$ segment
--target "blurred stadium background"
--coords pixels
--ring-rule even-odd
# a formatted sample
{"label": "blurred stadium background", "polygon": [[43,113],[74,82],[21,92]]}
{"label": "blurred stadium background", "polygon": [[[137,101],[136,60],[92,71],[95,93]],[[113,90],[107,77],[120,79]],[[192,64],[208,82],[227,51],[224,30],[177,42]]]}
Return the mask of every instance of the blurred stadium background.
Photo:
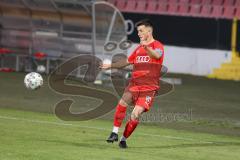
{"label": "blurred stadium background", "polygon": [[[193,159],[239,159],[240,133],[240,33],[240,0],[101,0],[0,0],[0,132],[0,159],[8,160],[13,159],[100,159],[110,159],[121,160],[137,158],[142,159]],[[133,25],[138,21],[146,18],[151,20],[155,26],[154,37],[165,44],[165,59],[164,64],[168,69],[168,73],[161,79],[174,85],[174,89],[169,93],[159,96],[156,100],[151,111],[142,118],[143,122],[136,134],[129,151],[124,152],[126,157],[121,157],[122,153],[103,142],[111,130],[113,111],[97,119],[86,122],[65,122],[58,119],[54,115],[55,104],[64,98],[71,98],[76,101],[71,108],[73,112],[85,112],[97,106],[101,101],[90,97],[65,95],[59,94],[50,89],[48,85],[48,76],[57,66],[73,57],[86,54],[94,55],[102,60],[111,58],[118,53],[129,55],[139,41]],[[40,90],[30,91],[25,88],[23,82],[25,74],[32,71],[40,71],[44,78],[44,85]],[[101,88],[111,88],[109,72],[100,72],[94,84]],[[73,79],[68,81],[77,85],[86,72],[86,66],[82,66],[71,73]],[[120,80],[126,82],[126,75],[121,75]],[[155,135],[150,138],[144,137],[151,134]],[[83,152],[77,152],[78,147]],[[60,151],[64,156],[59,156]]]}

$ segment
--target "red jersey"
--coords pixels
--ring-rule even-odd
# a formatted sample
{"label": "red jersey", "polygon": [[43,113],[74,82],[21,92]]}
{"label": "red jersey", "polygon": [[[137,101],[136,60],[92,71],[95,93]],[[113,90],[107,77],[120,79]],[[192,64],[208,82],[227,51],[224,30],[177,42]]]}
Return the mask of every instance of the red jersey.
{"label": "red jersey", "polygon": [[163,44],[156,40],[147,46],[158,52],[161,56],[159,59],[152,58],[148,55],[146,50],[140,45],[136,48],[134,52],[128,57],[128,62],[133,64],[133,70],[132,75],[129,86],[131,91],[146,91],[157,90],[160,88],[159,83],[160,74],[164,56],[164,49]]}

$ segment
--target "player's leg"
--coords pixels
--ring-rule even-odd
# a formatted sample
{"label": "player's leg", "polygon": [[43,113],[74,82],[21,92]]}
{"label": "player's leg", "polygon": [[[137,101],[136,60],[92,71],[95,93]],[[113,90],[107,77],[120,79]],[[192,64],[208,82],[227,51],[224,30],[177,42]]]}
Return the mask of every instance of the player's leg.
{"label": "player's leg", "polygon": [[119,147],[123,148],[127,148],[126,140],[133,132],[137,126],[139,122],[139,119],[141,115],[145,110],[146,109],[142,106],[136,105],[133,110],[131,114],[131,118],[130,119],[127,123],[125,127],[125,129],[123,133],[123,137],[122,135],[119,145]]}
{"label": "player's leg", "polygon": [[131,92],[127,91],[123,93],[123,95],[118,104],[116,107],[115,113],[114,116],[114,121],[112,133],[110,135],[107,140],[108,143],[113,143],[114,141],[118,141],[118,131],[121,126],[122,123],[126,115],[127,106],[131,104],[132,102],[132,96]]}
{"label": "player's leg", "polygon": [[132,102],[132,94],[129,92],[125,92],[120,100],[118,106],[117,104],[116,110],[114,116],[114,125],[116,129],[116,130],[113,130],[113,132],[116,131],[117,134],[118,132],[118,128],[122,126],[121,125],[126,115],[126,110],[128,105],[129,106]]}
{"label": "player's leg", "polygon": [[122,148],[127,148],[126,139],[130,136],[137,126],[139,122],[139,119],[141,115],[143,112],[147,112],[149,110],[153,103],[154,97],[156,95],[156,91],[148,91],[144,92],[140,92],[138,96],[136,101],[135,102],[135,107],[133,111],[132,112],[130,120],[127,123],[125,127],[125,129],[122,137],[120,141],[119,146]]}

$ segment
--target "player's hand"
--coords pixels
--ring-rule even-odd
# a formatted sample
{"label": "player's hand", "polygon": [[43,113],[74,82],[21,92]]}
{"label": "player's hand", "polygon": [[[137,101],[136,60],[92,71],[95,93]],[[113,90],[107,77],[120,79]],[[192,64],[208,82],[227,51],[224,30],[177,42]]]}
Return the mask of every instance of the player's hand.
{"label": "player's hand", "polygon": [[111,68],[111,64],[102,64],[98,67],[101,69],[105,69],[106,70]]}
{"label": "player's hand", "polygon": [[141,40],[143,41],[140,41],[140,45],[144,47],[145,48],[146,48],[148,44],[145,40]]}

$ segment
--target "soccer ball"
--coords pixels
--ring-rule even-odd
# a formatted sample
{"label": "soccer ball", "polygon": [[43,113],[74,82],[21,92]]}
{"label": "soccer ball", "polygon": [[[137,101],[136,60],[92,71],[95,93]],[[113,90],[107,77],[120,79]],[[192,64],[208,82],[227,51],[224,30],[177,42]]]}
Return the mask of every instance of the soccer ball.
{"label": "soccer ball", "polygon": [[43,80],[42,76],[38,73],[34,72],[30,72],[32,73],[29,73],[26,75],[24,79],[24,83],[27,89],[34,90],[39,89],[43,84]]}

